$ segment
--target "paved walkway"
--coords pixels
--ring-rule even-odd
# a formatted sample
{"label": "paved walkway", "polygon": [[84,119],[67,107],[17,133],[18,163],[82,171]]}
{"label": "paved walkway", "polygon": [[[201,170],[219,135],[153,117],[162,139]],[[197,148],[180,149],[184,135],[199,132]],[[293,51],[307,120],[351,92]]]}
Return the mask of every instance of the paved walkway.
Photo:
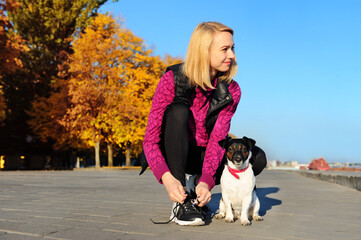
{"label": "paved walkway", "polygon": [[[36,239],[79,239],[83,240],[124,239],[190,239],[194,240],[201,239],[271,239],[357,239],[361,239],[361,192],[336,184],[305,177],[293,172],[270,170],[265,170],[257,179],[257,187],[261,205],[261,214],[264,218],[264,222],[256,222],[249,226],[242,226],[239,221],[231,224],[221,220],[209,219],[209,225],[198,227],[182,227],[172,223],[165,225],[154,225],[149,218],[160,221],[168,220],[171,204],[163,187],[157,183],[149,170],[143,176],[138,176],[138,171],[105,170],[107,171],[97,171],[19,172],[0,172],[0,239],[16,240],[21,239],[31,240]],[[213,212],[217,210],[220,197],[220,186],[214,188],[210,206]]]}

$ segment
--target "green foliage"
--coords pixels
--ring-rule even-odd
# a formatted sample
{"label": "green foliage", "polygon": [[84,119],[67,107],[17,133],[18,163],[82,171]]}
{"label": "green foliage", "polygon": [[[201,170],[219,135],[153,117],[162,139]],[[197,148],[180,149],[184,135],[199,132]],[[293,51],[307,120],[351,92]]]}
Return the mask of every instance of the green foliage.
{"label": "green foliage", "polygon": [[70,44],[72,37],[84,29],[96,14],[100,6],[106,2],[106,0],[77,0],[73,1],[63,0],[40,0],[36,1],[30,0],[19,0],[21,7],[15,12],[9,14],[10,19],[13,24],[16,31],[26,42],[30,49],[28,53],[23,56],[24,67],[30,69],[33,82],[37,83],[36,89],[36,94],[43,96],[48,95],[50,81],[57,75],[58,67],[61,63],[58,56],[61,51],[65,51],[71,54],[71,48]]}

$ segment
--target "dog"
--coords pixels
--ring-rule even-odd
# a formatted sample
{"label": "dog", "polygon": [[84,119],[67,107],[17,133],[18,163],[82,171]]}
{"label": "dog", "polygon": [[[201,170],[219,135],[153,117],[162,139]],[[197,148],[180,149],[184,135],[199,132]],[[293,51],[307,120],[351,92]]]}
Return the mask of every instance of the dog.
{"label": "dog", "polygon": [[216,220],[225,218],[226,222],[231,223],[240,217],[241,224],[246,226],[251,224],[250,220],[261,221],[264,219],[259,215],[260,203],[255,191],[256,181],[250,161],[252,157],[252,149],[255,145],[255,140],[245,137],[241,139],[236,139],[228,138],[220,141],[219,143],[222,148],[226,149],[225,158],[226,164],[222,173],[220,182],[221,184],[222,198],[219,204],[219,213],[215,215]]}

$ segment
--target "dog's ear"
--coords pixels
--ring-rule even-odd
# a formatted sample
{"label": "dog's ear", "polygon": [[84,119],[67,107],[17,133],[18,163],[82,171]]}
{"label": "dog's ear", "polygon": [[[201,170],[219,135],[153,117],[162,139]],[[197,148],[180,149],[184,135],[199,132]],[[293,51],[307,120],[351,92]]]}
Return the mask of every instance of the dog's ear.
{"label": "dog's ear", "polygon": [[248,138],[245,136],[244,135],[243,140],[249,145],[247,146],[251,149],[255,146],[256,142],[256,141],[250,138]]}
{"label": "dog's ear", "polygon": [[226,149],[227,146],[229,142],[232,138],[228,136],[226,138],[218,142],[220,146],[224,149]]}

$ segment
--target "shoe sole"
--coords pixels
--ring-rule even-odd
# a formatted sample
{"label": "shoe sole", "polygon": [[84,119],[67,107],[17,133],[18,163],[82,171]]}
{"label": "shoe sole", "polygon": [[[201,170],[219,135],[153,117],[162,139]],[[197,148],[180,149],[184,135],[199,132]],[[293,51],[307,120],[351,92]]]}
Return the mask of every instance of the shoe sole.
{"label": "shoe sole", "polygon": [[184,226],[198,226],[205,225],[205,222],[200,218],[198,218],[192,221],[186,221],[178,220],[176,217],[173,221],[179,225]]}

